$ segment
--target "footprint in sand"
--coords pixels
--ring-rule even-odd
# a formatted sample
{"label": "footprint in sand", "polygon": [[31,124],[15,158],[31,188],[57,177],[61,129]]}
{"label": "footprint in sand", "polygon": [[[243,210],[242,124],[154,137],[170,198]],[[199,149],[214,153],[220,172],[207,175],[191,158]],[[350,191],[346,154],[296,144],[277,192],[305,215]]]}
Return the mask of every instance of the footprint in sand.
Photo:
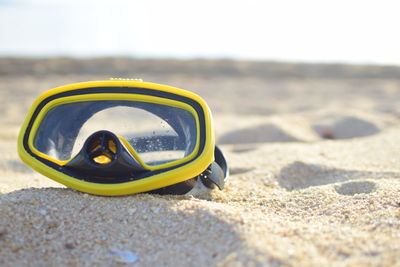
{"label": "footprint in sand", "polygon": [[349,139],[359,137],[364,137],[376,134],[380,132],[380,129],[374,124],[370,122],[356,117],[350,116],[344,116],[337,118],[331,118],[325,119],[325,122],[314,124],[313,127],[317,134],[323,138],[328,139]]}
{"label": "footprint in sand", "polygon": [[347,182],[334,188],[339,194],[350,195],[360,193],[368,193],[375,189],[375,182],[355,181],[350,182],[349,180],[375,179],[392,178],[400,178],[400,174],[393,172],[380,172],[356,171],[332,168],[323,165],[315,164],[308,164],[298,161],[296,161],[281,169],[276,178],[280,186],[290,191],[304,189],[310,187],[330,184],[342,182]]}
{"label": "footprint in sand", "polygon": [[343,195],[352,195],[364,193],[369,193],[373,191],[376,187],[376,184],[372,182],[366,181],[357,181],[355,182],[349,182],[335,187],[336,192]]}
{"label": "footprint in sand", "polygon": [[317,164],[307,164],[299,161],[295,161],[289,165],[281,169],[281,170],[277,177],[278,182],[280,186],[289,190],[294,190],[307,188],[313,186],[325,185],[328,184],[345,181],[348,179],[343,176],[343,170],[337,169],[329,168],[325,166]]}
{"label": "footprint in sand", "polygon": [[226,133],[219,138],[219,144],[241,144],[258,143],[281,142],[295,142],[300,140],[292,136],[273,124],[266,124],[250,128],[242,129]]}
{"label": "footprint in sand", "polygon": [[[343,116],[329,115],[314,119],[315,123],[310,123],[309,129],[311,129],[311,135],[307,138],[300,138],[291,134],[286,130],[273,123],[269,123],[252,127],[232,131],[224,134],[218,140],[220,144],[243,144],[260,143],[283,142],[294,142],[315,141],[320,138],[329,139],[347,139],[370,136],[378,133],[382,130],[377,125],[365,119],[363,119],[353,116]],[[299,125],[293,124],[286,125],[291,129],[296,129]],[[301,128],[302,132],[306,127]],[[315,137],[311,136],[316,133]]]}

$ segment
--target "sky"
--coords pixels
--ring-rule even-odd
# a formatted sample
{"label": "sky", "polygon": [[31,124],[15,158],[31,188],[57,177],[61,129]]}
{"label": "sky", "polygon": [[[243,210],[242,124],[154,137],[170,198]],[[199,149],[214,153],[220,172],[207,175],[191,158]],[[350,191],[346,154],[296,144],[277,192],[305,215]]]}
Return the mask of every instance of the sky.
{"label": "sky", "polygon": [[325,62],[383,64],[400,65],[400,37],[399,33],[400,19],[400,1],[379,0],[375,1],[341,0],[330,1],[320,0],[279,0],[274,1],[248,0],[244,1],[210,0],[195,1],[173,0],[149,0],[145,1],[105,0],[0,0],[0,56],[33,56],[37,57],[62,56],[85,57],[110,56],[125,56],[151,58],[226,58],[252,60],[294,61],[309,62]]}

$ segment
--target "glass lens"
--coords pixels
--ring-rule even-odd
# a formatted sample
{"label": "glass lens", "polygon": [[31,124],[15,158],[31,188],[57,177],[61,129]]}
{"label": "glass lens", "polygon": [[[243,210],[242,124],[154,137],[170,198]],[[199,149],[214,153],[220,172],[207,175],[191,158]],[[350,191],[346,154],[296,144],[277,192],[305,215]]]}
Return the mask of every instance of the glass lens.
{"label": "glass lens", "polygon": [[196,145],[197,132],[195,119],[191,113],[183,109],[165,105],[136,101],[103,100],[99,101],[85,101],[65,104],[57,106],[47,113],[41,123],[34,139],[34,146],[41,152],[58,160],[67,160],[79,153],[86,139],[95,132],[102,130],[107,130],[125,139],[146,164],[154,166],[184,158],[192,153]]}

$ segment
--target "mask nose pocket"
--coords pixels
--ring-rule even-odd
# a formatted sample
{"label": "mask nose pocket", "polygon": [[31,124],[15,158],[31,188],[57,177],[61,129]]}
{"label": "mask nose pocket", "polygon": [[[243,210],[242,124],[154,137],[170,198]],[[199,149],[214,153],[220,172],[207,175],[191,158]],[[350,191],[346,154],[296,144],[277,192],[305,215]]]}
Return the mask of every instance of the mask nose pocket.
{"label": "mask nose pocket", "polygon": [[111,134],[107,132],[103,131],[104,132],[98,132],[93,135],[89,137],[87,146],[85,150],[89,158],[93,163],[102,165],[106,165],[112,163],[115,159],[118,151],[116,142]]}
{"label": "mask nose pocket", "polygon": [[95,177],[113,179],[128,177],[135,177],[136,174],[149,171],[141,165],[131,154],[125,147],[117,136],[109,131],[103,130],[94,133],[88,137],[78,154],[64,166],[71,171],[76,172],[82,175],[86,175],[91,177]]}

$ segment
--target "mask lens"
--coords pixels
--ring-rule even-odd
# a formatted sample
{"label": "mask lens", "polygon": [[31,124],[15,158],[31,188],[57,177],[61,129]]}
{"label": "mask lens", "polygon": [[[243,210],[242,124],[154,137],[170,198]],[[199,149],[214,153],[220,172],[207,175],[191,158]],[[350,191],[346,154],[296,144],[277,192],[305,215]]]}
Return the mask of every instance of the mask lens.
{"label": "mask lens", "polygon": [[[103,100],[99,101],[86,101],[63,104],[55,107],[46,114],[40,124],[34,140],[34,145],[37,150],[57,160],[69,160],[79,152],[87,138],[96,131],[107,130],[125,139],[125,144],[131,147],[145,164],[155,166],[185,158],[191,154],[196,146],[197,134],[196,120],[189,111],[177,107],[146,102],[114,100]],[[93,159],[100,164],[107,164],[107,157]],[[115,142],[108,145],[109,150],[115,153],[117,148]]]}

